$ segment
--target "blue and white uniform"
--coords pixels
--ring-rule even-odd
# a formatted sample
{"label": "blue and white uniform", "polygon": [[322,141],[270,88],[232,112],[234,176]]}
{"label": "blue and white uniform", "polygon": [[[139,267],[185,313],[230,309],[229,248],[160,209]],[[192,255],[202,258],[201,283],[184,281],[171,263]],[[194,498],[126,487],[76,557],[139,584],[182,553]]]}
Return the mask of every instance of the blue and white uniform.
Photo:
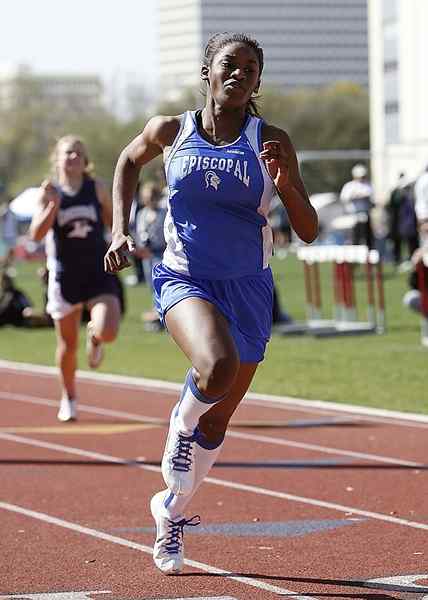
{"label": "blue and white uniform", "polygon": [[271,329],[273,280],[268,262],[272,252],[272,233],[267,221],[267,215],[274,192],[273,184],[260,158],[262,121],[256,117],[248,116],[238,139],[228,145],[216,146],[204,139],[198,132],[195,112],[187,112],[183,116],[180,130],[170,150],[165,163],[166,178],[169,190],[168,209],[164,227],[167,246],[161,264],[155,267],[153,280],[158,311],[163,319],[168,309],[186,297],[201,297],[215,304],[229,321],[230,329],[238,348],[242,362],[257,362],[262,360]]}
{"label": "blue and white uniform", "polygon": [[101,207],[97,197],[94,180],[85,176],[81,189],[73,196],[66,194],[59,186],[60,206],[55,221],[46,238],[47,267],[49,272],[47,312],[55,319],[60,319],[100,294],[111,294],[118,295],[118,286],[116,277],[104,271],[103,259],[107,246],[104,236],[104,225],[102,220]]}

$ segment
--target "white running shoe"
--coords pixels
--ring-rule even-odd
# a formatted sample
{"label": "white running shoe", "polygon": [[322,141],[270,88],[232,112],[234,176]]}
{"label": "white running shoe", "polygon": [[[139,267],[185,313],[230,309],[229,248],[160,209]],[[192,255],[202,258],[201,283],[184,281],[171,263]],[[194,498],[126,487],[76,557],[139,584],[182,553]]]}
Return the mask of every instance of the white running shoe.
{"label": "white running shoe", "polygon": [[101,342],[95,342],[92,330],[92,322],[88,322],[87,326],[86,347],[86,351],[88,362],[89,368],[96,369],[101,364],[104,354],[103,347]]}
{"label": "white running shoe", "polygon": [[167,440],[162,460],[162,474],[167,487],[176,495],[181,495],[185,496],[190,494],[194,485],[194,450],[195,436],[186,436],[177,431],[175,427],[177,409],[177,405],[172,412]]}
{"label": "white running shoe", "polygon": [[60,403],[60,407],[57,416],[58,420],[63,422],[67,422],[76,420],[77,416],[76,405],[76,399],[70,399],[66,396],[62,396]]}
{"label": "white running shoe", "polygon": [[151,512],[156,524],[156,538],[153,550],[153,559],[157,568],[167,575],[172,575],[180,573],[183,567],[184,557],[183,531],[185,526],[196,526],[200,524],[200,518],[198,514],[188,520],[178,517],[173,520],[162,514],[165,511],[163,503],[167,492],[161,491],[154,495],[151,500],[150,506]]}

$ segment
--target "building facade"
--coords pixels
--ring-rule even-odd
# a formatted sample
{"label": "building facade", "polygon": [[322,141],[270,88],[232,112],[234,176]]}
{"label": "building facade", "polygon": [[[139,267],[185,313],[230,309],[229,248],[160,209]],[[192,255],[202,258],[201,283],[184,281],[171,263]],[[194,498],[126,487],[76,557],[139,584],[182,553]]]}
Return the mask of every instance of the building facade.
{"label": "building facade", "polygon": [[200,84],[199,75],[201,57],[205,43],[215,32],[230,31],[244,32],[257,39],[264,50],[266,66],[263,76],[263,84],[276,87],[287,93],[301,87],[313,88],[329,84],[339,80],[353,81],[363,86],[368,87],[367,0],[159,0],[159,32],[160,84],[163,94],[176,93],[186,87],[196,87]]}
{"label": "building facade", "polygon": [[368,5],[369,25],[370,118],[371,138],[371,158],[372,177],[377,197],[385,202],[401,171],[411,179],[415,179],[428,163],[428,80],[426,66],[426,57],[428,53],[428,2],[424,0],[370,0]]}

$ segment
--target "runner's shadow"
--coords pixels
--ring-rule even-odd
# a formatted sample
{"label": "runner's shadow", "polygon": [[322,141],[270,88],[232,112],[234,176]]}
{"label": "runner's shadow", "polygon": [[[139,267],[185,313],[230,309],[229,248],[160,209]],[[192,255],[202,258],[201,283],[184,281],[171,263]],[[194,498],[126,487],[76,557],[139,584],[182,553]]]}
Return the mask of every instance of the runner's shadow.
{"label": "runner's shadow", "polygon": [[[376,427],[376,424],[360,420],[354,417],[333,417],[335,418],[312,419],[281,420],[241,419],[238,418],[230,422],[230,427],[234,429],[295,429],[342,427],[353,428],[362,427],[366,428],[371,427]],[[85,428],[109,426],[135,426],[136,429],[140,426],[157,427],[169,427],[169,419],[157,418],[136,420],[130,419],[120,420],[107,418],[100,421],[95,416],[93,419],[89,418],[83,419],[76,422],[45,426],[48,427],[64,427],[64,434],[73,434],[73,429],[77,430],[76,434],[79,434],[79,429],[83,427]],[[14,433],[11,431],[6,431],[6,433]]]}
{"label": "runner's shadow", "polygon": [[247,462],[229,461],[225,462],[219,461],[214,464],[214,467],[221,468],[258,469],[262,468],[267,469],[306,469],[310,468],[319,469],[341,469],[364,470],[424,470],[428,469],[428,465],[381,464],[358,463],[336,460],[330,460],[326,459],[322,460],[270,461],[263,461]]}
{"label": "runner's shadow", "polygon": [[343,587],[348,588],[368,588],[380,590],[378,592],[354,592],[341,593],[333,592],[308,592],[304,591],[287,593],[277,593],[278,597],[288,598],[291,600],[296,596],[304,595],[308,597],[339,598],[349,598],[355,600],[388,600],[397,598],[383,592],[385,591],[423,594],[428,592],[428,588],[385,583],[375,583],[359,581],[315,578],[307,578],[274,576],[257,573],[205,573],[196,572],[192,573],[181,573],[176,577],[220,577],[229,578],[234,577],[249,578],[259,580],[266,580],[278,583],[301,583]]}
{"label": "runner's shadow", "polygon": [[[407,470],[416,471],[423,471],[428,470],[428,465],[377,464],[355,463],[329,460],[309,461],[257,461],[253,462],[225,461],[219,461],[214,464],[214,468],[251,469],[329,469],[385,471]],[[40,459],[0,459],[0,465],[17,465],[52,466],[97,466],[101,467],[106,466],[124,467],[135,466],[147,466],[160,467],[162,463],[158,460],[131,459],[121,462],[102,460],[67,459],[63,460]]]}

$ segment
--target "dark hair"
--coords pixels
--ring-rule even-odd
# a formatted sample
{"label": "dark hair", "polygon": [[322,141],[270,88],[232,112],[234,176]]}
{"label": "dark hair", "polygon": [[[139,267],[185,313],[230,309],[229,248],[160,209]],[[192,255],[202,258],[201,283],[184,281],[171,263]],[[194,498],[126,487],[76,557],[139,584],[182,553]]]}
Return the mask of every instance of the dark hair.
{"label": "dark hair", "polygon": [[[210,67],[216,54],[226,46],[233,43],[242,43],[253,49],[258,58],[259,66],[259,78],[261,76],[264,65],[264,59],[263,50],[257,41],[245,34],[241,33],[222,32],[214,34],[208,41],[205,48],[202,63],[206,67]],[[259,116],[259,113],[257,105],[254,99],[250,99],[247,108],[248,112],[252,115]]]}

